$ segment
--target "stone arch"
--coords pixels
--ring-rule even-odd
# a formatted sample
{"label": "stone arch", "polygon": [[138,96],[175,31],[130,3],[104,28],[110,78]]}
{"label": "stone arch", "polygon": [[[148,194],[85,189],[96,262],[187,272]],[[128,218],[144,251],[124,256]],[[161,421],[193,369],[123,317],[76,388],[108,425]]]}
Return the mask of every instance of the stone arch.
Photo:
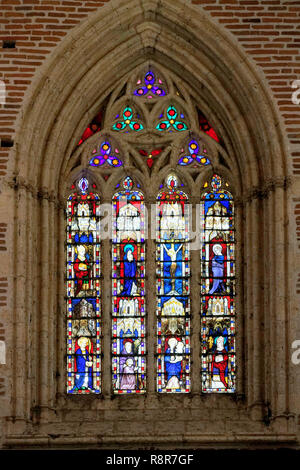
{"label": "stone arch", "polygon": [[[33,411],[37,406],[41,417],[50,423],[52,416],[51,408],[62,409],[67,406],[62,381],[57,389],[55,375],[63,365],[64,334],[56,318],[64,311],[61,285],[63,280],[64,262],[63,244],[57,242],[64,239],[64,203],[60,189],[66,176],[65,166],[85,124],[91,120],[99,103],[111,90],[116,76],[123,77],[149,58],[180,77],[185,70],[184,79],[213,124],[223,137],[233,162],[232,183],[241,182],[239,191],[243,217],[239,216],[238,225],[242,234],[241,242],[245,248],[244,260],[239,263],[245,281],[242,301],[246,333],[244,354],[248,368],[239,392],[245,392],[247,409],[253,410],[252,416],[259,419],[254,433],[257,440],[261,432],[261,420],[270,405],[274,421],[273,440],[288,438],[284,426],[290,411],[287,391],[289,387],[288,373],[287,286],[284,281],[288,263],[284,246],[287,235],[284,226],[286,214],[286,189],[288,178],[287,149],[281,120],[262,75],[234,39],[202,10],[185,0],[152,1],[148,0],[113,0],[69,33],[40,69],[19,117],[9,184],[17,193],[15,205],[14,264],[14,322],[12,366],[12,404],[10,415],[19,418],[21,424],[16,432],[12,426],[7,435],[22,433],[27,419],[38,419]],[[157,437],[157,443],[184,442],[181,433],[173,437]],[[205,442],[204,432],[190,436],[190,442]],[[24,322],[33,324],[34,334],[24,328]],[[265,237],[261,237],[259,221],[263,221]],[[141,441],[141,437],[133,437],[130,443]],[[35,378],[31,383],[26,379],[28,375]],[[271,288],[278,293],[275,301]],[[265,322],[265,330],[261,331],[261,322]],[[115,442],[113,437],[102,442]],[[35,263],[28,268],[28,263],[34,259]],[[57,371],[52,366],[57,362]],[[78,408],[84,406],[77,401]],[[283,427],[277,426],[283,420]]]}

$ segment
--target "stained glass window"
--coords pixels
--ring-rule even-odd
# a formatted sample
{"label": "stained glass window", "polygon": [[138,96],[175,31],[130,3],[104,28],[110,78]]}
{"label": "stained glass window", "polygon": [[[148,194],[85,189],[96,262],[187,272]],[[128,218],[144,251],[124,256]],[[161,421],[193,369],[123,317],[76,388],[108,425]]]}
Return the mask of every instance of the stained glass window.
{"label": "stained glass window", "polygon": [[145,303],[145,230],[144,198],[141,192],[133,189],[134,182],[128,175],[123,182],[123,189],[115,194],[113,198],[112,237],[112,312],[112,376],[113,390],[115,394],[138,393],[146,392],[146,382]]}
{"label": "stained glass window", "polygon": [[[209,393],[214,393],[235,392],[235,243],[234,210],[233,198],[222,178],[215,174],[210,181],[212,190],[205,191],[202,196],[201,203],[202,238],[201,261],[201,325],[202,347],[202,391]],[[208,190],[208,182],[204,185]]]}
{"label": "stained glass window", "polygon": [[100,292],[100,232],[99,228],[100,216],[100,201],[98,195],[89,191],[89,181],[85,178],[81,178],[78,184],[78,191],[69,196],[67,206],[67,332],[67,390],[69,394],[100,393],[101,389],[101,330],[100,323],[101,315]]}
{"label": "stained glass window", "polygon": [[188,199],[186,194],[178,189],[178,178],[173,173],[167,177],[166,186],[158,195],[156,216],[157,220],[156,241],[157,289],[157,392],[177,393],[190,391],[190,301],[189,294],[190,288],[189,284],[190,270],[189,235]]}
{"label": "stained glass window", "polygon": [[[98,113],[86,130],[72,152],[72,174],[92,175],[101,187],[104,197],[112,198],[112,235],[111,246],[112,266],[102,266],[102,271],[112,284],[111,297],[112,307],[102,315],[111,320],[111,355],[105,354],[102,365],[111,369],[111,390],[114,395],[143,394],[146,390],[146,349],[152,352],[147,362],[154,367],[157,393],[187,393],[191,391],[209,393],[235,393],[235,249],[234,202],[227,182],[216,173],[208,180],[199,196],[199,175],[209,174],[212,168],[229,167],[230,160],[221,136],[198,107],[197,98],[181,79],[148,62],[138,67],[132,76],[120,79],[115,88],[108,91],[98,109]],[[67,392],[73,394],[101,393],[101,373],[100,238],[100,201],[88,179],[84,176],[76,183],[77,191],[69,197],[67,212],[67,343]],[[200,330],[200,354],[193,358],[194,371],[201,371],[191,386],[191,318],[190,291],[200,287],[198,302],[193,301],[195,324]],[[154,243],[146,237],[146,210],[150,211],[150,202],[154,202],[156,211],[150,227],[154,228],[155,250],[148,259],[150,274],[146,290],[145,265],[146,248]],[[191,256],[199,260],[198,246],[191,243],[191,197],[195,203],[197,240],[201,239],[201,261],[191,274]],[[147,331],[148,338],[146,342],[146,291],[155,321],[155,328]],[[154,189],[156,182],[165,180],[158,189]],[[185,178],[185,188],[179,174]],[[157,282],[151,283],[155,273]],[[141,190],[141,177],[145,193]],[[202,224],[198,228],[199,215]]]}

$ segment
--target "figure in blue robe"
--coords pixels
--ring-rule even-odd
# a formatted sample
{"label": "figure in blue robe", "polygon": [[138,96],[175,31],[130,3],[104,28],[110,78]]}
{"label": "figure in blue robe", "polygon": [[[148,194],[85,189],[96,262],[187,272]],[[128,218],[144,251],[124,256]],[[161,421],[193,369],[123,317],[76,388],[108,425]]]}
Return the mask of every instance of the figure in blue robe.
{"label": "figure in blue robe", "polygon": [[76,366],[75,371],[75,380],[74,387],[71,392],[79,390],[94,389],[93,386],[92,368],[86,364],[92,362],[90,358],[87,346],[83,352],[79,347],[75,353],[75,362]]}
{"label": "figure in blue robe", "polygon": [[177,362],[173,363],[169,362],[171,361],[171,352],[170,348],[167,348],[165,357],[164,358],[166,371],[167,377],[167,382],[168,382],[172,376],[176,376],[180,381],[181,367],[182,367],[181,360]]}
{"label": "figure in blue robe", "polygon": [[123,289],[120,295],[125,296],[130,296],[136,294],[137,287],[135,281],[137,270],[136,260],[134,258],[133,253],[134,249],[132,245],[129,244],[124,247],[124,258],[123,262],[124,268],[124,282]]}
{"label": "figure in blue robe", "polygon": [[220,245],[215,245],[213,248],[214,255],[212,259],[212,263],[211,265],[213,280],[213,284],[209,292],[209,294],[213,294],[218,292],[220,293],[224,293],[225,291],[224,280],[224,264],[225,258],[223,254],[222,253],[222,246]]}
{"label": "figure in blue robe", "polygon": [[174,338],[170,338],[167,343],[165,351],[165,355],[164,359],[167,383],[167,387],[169,380],[173,377],[177,377],[178,381],[178,388],[181,377],[182,365],[182,361],[183,343]]}

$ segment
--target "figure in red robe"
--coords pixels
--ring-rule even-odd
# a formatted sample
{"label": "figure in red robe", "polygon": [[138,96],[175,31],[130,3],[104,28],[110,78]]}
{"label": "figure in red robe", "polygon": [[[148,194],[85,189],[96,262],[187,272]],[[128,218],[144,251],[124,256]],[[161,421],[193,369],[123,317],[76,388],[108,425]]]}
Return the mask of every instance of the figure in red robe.
{"label": "figure in red robe", "polygon": [[90,278],[89,273],[91,267],[90,264],[89,256],[86,252],[86,249],[84,245],[77,245],[77,256],[74,263],[74,268],[76,283],[76,290],[74,296],[76,297],[82,289],[87,290],[89,289],[89,282]]}
{"label": "figure in red robe", "polygon": [[226,371],[227,373],[228,363],[228,354],[224,347],[224,337],[220,336],[219,336],[216,341],[217,346],[212,358],[211,370],[212,378],[214,374],[214,369],[217,369],[219,371],[220,381],[222,382],[226,389],[228,388],[228,384],[226,383],[225,376]]}

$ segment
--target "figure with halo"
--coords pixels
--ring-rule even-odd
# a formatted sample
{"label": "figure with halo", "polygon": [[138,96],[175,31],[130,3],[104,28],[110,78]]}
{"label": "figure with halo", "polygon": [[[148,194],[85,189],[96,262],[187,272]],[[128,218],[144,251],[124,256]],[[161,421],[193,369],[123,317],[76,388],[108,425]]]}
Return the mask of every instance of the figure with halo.
{"label": "figure with halo", "polygon": [[225,258],[222,252],[222,246],[219,244],[215,244],[212,249],[214,254],[211,261],[211,265],[213,281],[213,284],[208,294],[222,293],[226,293],[224,282],[224,272]]}
{"label": "figure with halo", "polygon": [[134,257],[134,247],[131,243],[127,243],[124,248],[124,257],[123,261],[124,273],[124,283],[122,292],[118,295],[129,296],[136,295],[137,293],[136,274],[137,276],[137,265],[136,261]]}

